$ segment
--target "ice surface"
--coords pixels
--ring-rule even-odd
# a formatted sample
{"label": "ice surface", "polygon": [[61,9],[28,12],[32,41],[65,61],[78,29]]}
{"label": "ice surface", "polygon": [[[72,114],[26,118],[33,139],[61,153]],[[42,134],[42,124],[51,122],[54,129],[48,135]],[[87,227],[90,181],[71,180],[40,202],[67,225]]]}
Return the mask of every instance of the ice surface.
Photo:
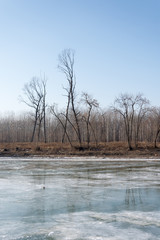
{"label": "ice surface", "polygon": [[103,239],[122,240],[136,239],[155,240],[159,239],[160,233],[160,160],[142,160],[98,159],[94,158],[90,159],[70,158],[57,159],[43,158],[27,158],[23,159],[9,158],[0,158],[0,239],[5,240],[41,240],[48,239],[61,240],[65,239],[76,240],[98,240]]}

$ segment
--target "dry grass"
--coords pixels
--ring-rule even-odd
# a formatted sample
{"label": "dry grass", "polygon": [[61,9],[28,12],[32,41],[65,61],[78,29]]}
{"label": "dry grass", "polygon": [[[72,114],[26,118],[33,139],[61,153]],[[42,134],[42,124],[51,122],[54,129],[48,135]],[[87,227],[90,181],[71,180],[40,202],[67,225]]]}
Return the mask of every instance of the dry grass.
{"label": "dry grass", "polygon": [[55,156],[92,156],[115,157],[131,157],[135,158],[139,157],[143,158],[144,157],[146,158],[151,157],[160,158],[160,145],[155,149],[151,143],[140,143],[138,144],[138,148],[131,151],[128,150],[128,148],[127,143],[121,142],[111,142],[107,143],[99,143],[98,145],[94,144],[91,144],[89,148],[87,148],[87,144],[83,144],[83,145],[80,149],[78,145],[75,142],[74,147],[71,148],[69,144],[55,143],[1,143],[0,146],[0,156]]}

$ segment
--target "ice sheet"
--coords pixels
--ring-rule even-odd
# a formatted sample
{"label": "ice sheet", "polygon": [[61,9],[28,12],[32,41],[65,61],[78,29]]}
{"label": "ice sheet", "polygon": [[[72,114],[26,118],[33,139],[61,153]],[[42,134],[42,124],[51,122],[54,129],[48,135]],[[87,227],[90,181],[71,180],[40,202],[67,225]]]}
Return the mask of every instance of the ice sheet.
{"label": "ice sheet", "polygon": [[132,159],[128,160],[114,159],[107,159],[83,158],[73,159],[29,158],[19,159],[13,158],[5,158],[0,160],[0,239],[5,240],[39,240],[50,239],[59,240],[68,239],[72,240],[121,239],[125,240],[132,239],[142,239],[155,240],[159,239],[160,233],[160,160],[141,159],[140,161]]}

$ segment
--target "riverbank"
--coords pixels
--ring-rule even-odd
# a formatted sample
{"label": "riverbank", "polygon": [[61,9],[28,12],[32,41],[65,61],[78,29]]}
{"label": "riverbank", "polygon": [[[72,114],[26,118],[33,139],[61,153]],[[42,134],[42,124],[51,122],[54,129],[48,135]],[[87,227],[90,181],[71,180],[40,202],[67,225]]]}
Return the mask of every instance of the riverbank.
{"label": "riverbank", "polygon": [[44,157],[49,156],[47,157],[60,156],[64,157],[67,156],[87,156],[85,157],[94,156],[98,157],[127,158],[160,158],[160,144],[157,149],[153,147],[153,144],[149,143],[139,143],[137,149],[129,150],[127,144],[122,142],[109,142],[109,143],[91,144],[89,148],[84,144],[81,148],[76,143],[72,148],[69,144],[55,143],[0,143],[0,156],[13,157],[20,157],[39,156]]}

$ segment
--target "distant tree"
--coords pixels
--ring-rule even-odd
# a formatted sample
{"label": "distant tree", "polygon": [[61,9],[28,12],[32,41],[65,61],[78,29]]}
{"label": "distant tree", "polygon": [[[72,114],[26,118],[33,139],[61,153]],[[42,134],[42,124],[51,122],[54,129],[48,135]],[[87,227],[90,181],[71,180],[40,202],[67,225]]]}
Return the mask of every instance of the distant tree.
{"label": "distant tree", "polygon": [[127,94],[121,94],[120,97],[116,98],[114,104],[114,105],[112,108],[114,111],[119,113],[123,118],[125,126],[125,130],[127,138],[128,144],[129,149],[132,150],[133,132],[134,129],[135,131],[135,144],[137,147],[138,136],[140,127],[143,119],[148,110],[149,105],[149,101],[145,98],[144,98],[142,94],[138,94],[135,96]]}
{"label": "distant tree", "polygon": [[33,109],[34,119],[34,124],[31,138],[31,142],[33,142],[35,136],[36,128],[37,126],[38,128],[38,141],[40,137],[40,133],[42,122],[44,123],[43,128],[44,126],[44,140],[46,143],[46,81],[44,77],[44,79],[40,79],[36,77],[34,77],[29,83],[25,84],[23,89],[24,97],[21,97],[21,101],[23,102],[32,109]]}

